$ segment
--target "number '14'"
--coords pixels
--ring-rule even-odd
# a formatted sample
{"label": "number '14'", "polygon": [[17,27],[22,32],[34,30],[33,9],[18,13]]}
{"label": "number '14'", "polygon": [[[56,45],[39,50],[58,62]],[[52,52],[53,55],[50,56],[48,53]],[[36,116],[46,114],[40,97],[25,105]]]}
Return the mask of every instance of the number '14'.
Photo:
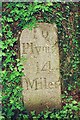
{"label": "number '14'", "polygon": [[39,73],[41,71],[45,71],[49,72],[53,70],[51,67],[51,61],[48,61],[44,63],[41,69],[39,66],[39,62],[38,61],[36,65],[37,69],[37,73]]}

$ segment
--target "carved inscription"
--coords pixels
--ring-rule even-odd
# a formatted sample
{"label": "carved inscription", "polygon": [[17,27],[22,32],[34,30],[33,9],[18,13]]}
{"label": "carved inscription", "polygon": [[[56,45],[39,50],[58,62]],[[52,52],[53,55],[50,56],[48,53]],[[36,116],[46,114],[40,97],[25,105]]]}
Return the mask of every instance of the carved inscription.
{"label": "carved inscription", "polygon": [[37,70],[36,74],[37,73],[45,71],[49,73],[52,71],[55,71],[52,69],[51,62],[52,61],[46,61],[48,62],[44,62],[44,63],[41,69],[40,70],[39,63],[38,61],[36,64]]}
{"label": "carved inscription", "polygon": [[43,77],[45,78],[39,77],[41,78],[36,78],[33,80],[28,79],[30,78],[25,78],[26,82],[27,90],[33,89],[33,90],[46,89],[52,89],[57,88],[60,84],[60,82],[59,81],[53,82],[55,81],[51,82],[50,82],[46,79],[48,78]]}
{"label": "carved inscription", "polygon": [[32,54],[33,54],[37,53],[38,55],[42,52],[49,53],[50,52],[50,48],[47,46],[38,46],[33,44],[35,43],[22,43],[22,50],[23,48],[22,54],[27,54],[27,50],[29,49]]}
{"label": "carved inscription", "polygon": [[48,36],[48,31],[42,31],[42,36],[46,39]]}
{"label": "carved inscription", "polygon": [[[42,31],[42,37],[48,40],[50,40],[48,38],[49,34],[48,31],[44,31],[46,30]],[[35,28],[34,30],[34,39],[38,39],[37,34],[37,32]]]}
{"label": "carved inscription", "polygon": [[47,71],[48,69],[49,72],[54,69],[51,68],[51,61],[47,61],[49,62],[45,62],[44,66],[42,67],[41,71]]}

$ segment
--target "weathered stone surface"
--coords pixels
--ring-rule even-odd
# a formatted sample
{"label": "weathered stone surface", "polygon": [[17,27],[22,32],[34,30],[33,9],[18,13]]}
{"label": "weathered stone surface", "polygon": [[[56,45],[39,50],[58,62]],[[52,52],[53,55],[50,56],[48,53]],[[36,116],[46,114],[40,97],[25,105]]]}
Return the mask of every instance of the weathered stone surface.
{"label": "weathered stone surface", "polygon": [[59,53],[58,44],[57,33],[57,29],[55,24],[41,23],[39,23],[37,27],[30,31],[31,30],[26,29],[22,31],[20,39],[20,54],[22,59],[22,63],[24,67],[24,72],[25,76],[22,79],[22,85],[24,89],[23,92],[23,97],[24,103],[27,108],[29,111],[34,110],[35,110],[38,112],[42,110],[48,109],[51,108],[60,108],[61,106],[61,88],[60,81],[59,60]]}

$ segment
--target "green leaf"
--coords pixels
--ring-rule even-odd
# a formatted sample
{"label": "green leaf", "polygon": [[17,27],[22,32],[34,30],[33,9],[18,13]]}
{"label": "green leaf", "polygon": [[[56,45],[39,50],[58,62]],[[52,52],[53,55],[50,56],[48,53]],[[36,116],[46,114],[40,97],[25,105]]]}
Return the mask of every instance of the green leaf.
{"label": "green leaf", "polygon": [[77,101],[75,100],[71,102],[73,103],[71,104],[77,104]]}
{"label": "green leaf", "polygon": [[9,22],[13,22],[13,19],[11,18],[7,18],[8,23]]}

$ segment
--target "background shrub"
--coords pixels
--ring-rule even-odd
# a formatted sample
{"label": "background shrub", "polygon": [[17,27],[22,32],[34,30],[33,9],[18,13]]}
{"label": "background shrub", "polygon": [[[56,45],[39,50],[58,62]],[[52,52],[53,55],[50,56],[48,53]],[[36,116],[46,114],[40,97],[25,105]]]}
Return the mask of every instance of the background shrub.
{"label": "background shrub", "polygon": [[[2,75],[1,73],[2,80],[2,84],[3,88],[2,93],[3,97],[2,98],[2,106],[3,104],[2,111],[3,115],[6,120],[20,120],[24,119],[25,120],[34,118],[32,120],[43,119],[47,120],[55,118],[54,119],[54,120],[59,119],[71,119],[76,118],[74,119],[79,119],[79,115],[78,115],[80,108],[80,102],[78,102],[80,99],[79,94],[80,96],[79,86],[80,88],[79,69],[79,50],[80,52],[79,43],[79,23],[78,18],[79,12],[78,7],[79,9],[79,3],[73,2],[64,3],[56,2],[52,3],[48,2],[44,3],[40,2],[30,2],[32,3],[22,2],[4,2],[6,3],[2,3],[2,32],[3,36],[2,37],[2,41],[0,41],[1,45],[2,53],[1,52],[3,65],[2,68]],[[23,66],[21,64],[19,56],[19,38],[21,33],[23,29],[27,28],[31,30],[34,26],[35,28],[37,24],[37,22],[47,22],[53,24],[54,22],[57,24],[58,30],[59,49],[60,53],[60,69],[62,84],[62,93],[66,93],[66,95],[64,95],[63,102],[63,109],[59,110],[47,111],[45,113],[41,112],[37,117],[33,111],[30,116],[28,112],[25,108],[23,104],[22,98],[22,94],[21,93],[23,89],[21,86],[21,77],[25,74],[21,71],[23,70]]]}

